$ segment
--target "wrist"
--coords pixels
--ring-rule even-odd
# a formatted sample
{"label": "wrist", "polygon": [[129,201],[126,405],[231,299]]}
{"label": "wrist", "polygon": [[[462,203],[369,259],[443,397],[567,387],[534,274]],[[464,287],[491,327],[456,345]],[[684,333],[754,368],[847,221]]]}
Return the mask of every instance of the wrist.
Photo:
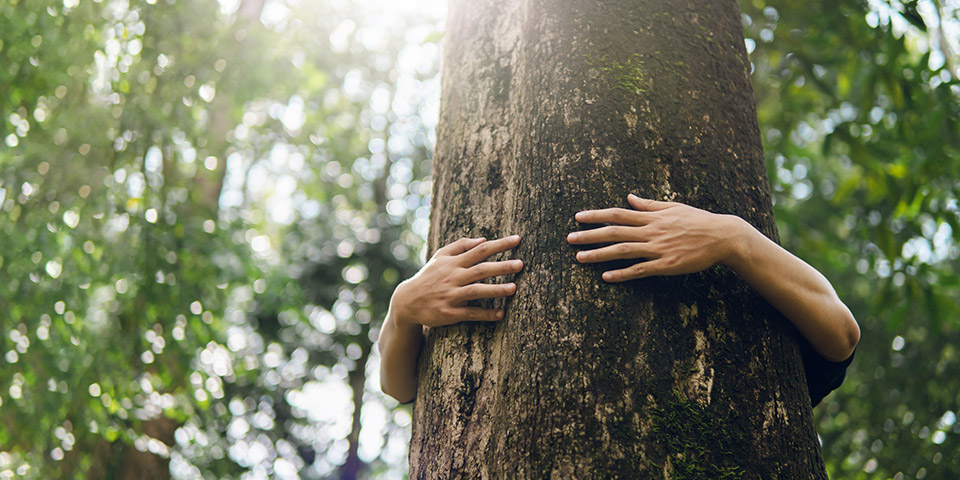
{"label": "wrist", "polygon": [[750,247],[752,236],[756,231],[747,221],[735,215],[725,215],[724,220],[726,224],[725,228],[727,232],[725,248],[721,249],[722,253],[722,257],[718,263],[726,266],[738,271],[749,261]]}
{"label": "wrist", "polygon": [[392,295],[386,321],[392,322],[399,331],[404,331],[419,330],[420,326],[413,321],[409,313],[405,300],[406,281],[399,284]]}

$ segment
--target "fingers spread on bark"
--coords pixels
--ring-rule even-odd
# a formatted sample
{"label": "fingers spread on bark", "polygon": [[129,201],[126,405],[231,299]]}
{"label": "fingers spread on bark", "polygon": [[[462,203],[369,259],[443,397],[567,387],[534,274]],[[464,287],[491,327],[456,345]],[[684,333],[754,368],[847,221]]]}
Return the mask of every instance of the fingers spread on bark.
{"label": "fingers spread on bark", "polygon": [[464,287],[459,291],[458,299],[462,301],[467,301],[481,299],[503,297],[513,295],[516,289],[516,285],[512,283],[493,285],[488,284],[474,283]]}
{"label": "fingers spread on bark", "polygon": [[603,280],[613,283],[622,282],[652,276],[669,274],[665,270],[667,262],[661,258],[657,259],[638,263],[626,268],[604,272],[602,276]]}
{"label": "fingers spread on bark", "polygon": [[465,252],[485,241],[485,238],[462,238],[439,249],[436,253],[437,256],[454,256]]}
{"label": "fingers spread on bark", "polygon": [[628,203],[637,210],[644,211],[656,211],[665,209],[673,206],[673,202],[665,202],[641,198],[633,194],[628,194]]}
{"label": "fingers spread on bark", "polygon": [[491,256],[507,251],[517,246],[521,238],[517,235],[510,236],[487,242],[481,243],[458,257],[464,266],[472,266],[486,259]]}
{"label": "fingers spread on bark", "polygon": [[521,260],[508,260],[510,261],[492,262],[484,262],[476,265],[465,270],[464,277],[464,284],[472,283],[492,277],[511,274],[519,272],[522,268],[523,264]]}
{"label": "fingers spread on bark", "polygon": [[649,258],[655,256],[654,252],[651,250],[647,244],[638,242],[626,242],[591,250],[587,250],[578,252],[576,257],[579,262],[584,263],[595,263],[621,259]]}
{"label": "fingers spread on bark", "polygon": [[646,227],[626,226],[608,226],[590,230],[570,233],[567,238],[569,243],[578,245],[589,244],[613,242],[634,241],[646,241],[648,238]]}
{"label": "fingers spread on bark", "polygon": [[500,320],[503,318],[504,314],[503,310],[495,309],[487,309],[471,307],[461,307],[459,308],[455,308],[450,311],[450,315],[453,319],[453,323],[457,323],[465,321],[484,321],[491,322]]}
{"label": "fingers spread on bark", "polygon": [[644,225],[649,222],[649,216],[641,212],[634,210],[619,208],[610,208],[598,210],[588,210],[579,212],[575,215],[575,219],[579,222],[584,223],[611,223],[615,224],[639,226]]}

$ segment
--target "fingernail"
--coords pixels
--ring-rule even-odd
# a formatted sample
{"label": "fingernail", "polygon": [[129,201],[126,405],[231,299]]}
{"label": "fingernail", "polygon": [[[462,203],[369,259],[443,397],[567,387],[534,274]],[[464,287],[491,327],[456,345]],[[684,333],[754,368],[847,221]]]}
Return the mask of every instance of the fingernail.
{"label": "fingernail", "polygon": [[608,272],[604,272],[602,275],[602,278],[607,281],[608,281],[612,280],[613,276],[612,274]]}
{"label": "fingernail", "polygon": [[520,260],[514,260],[512,264],[515,268],[522,268],[523,264],[524,263]]}
{"label": "fingernail", "polygon": [[582,217],[583,219],[584,212],[579,212],[575,214],[575,219],[580,220]]}
{"label": "fingernail", "polygon": [[632,194],[628,194],[628,198],[639,199],[639,197],[631,193]]}
{"label": "fingernail", "polygon": [[583,261],[583,259],[585,256],[586,255],[582,252],[578,252],[576,255],[576,259],[579,261]]}
{"label": "fingernail", "polygon": [[580,235],[576,232],[575,232],[568,234],[568,238],[567,236],[568,241],[572,241],[577,239],[579,236]]}
{"label": "fingernail", "polygon": [[503,318],[504,314],[505,313],[501,310],[498,310],[496,313],[496,318],[501,319]]}

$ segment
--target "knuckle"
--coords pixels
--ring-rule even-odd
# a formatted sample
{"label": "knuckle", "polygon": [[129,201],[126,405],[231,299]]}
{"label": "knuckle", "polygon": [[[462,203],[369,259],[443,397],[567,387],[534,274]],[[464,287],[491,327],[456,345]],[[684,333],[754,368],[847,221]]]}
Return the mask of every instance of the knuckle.
{"label": "knuckle", "polygon": [[437,311],[441,311],[445,308],[449,308],[448,306],[456,301],[457,296],[454,291],[450,290],[452,291],[447,291],[438,295],[438,299],[443,305]]}
{"label": "knuckle", "polygon": [[486,264],[480,264],[472,268],[476,275],[481,277],[485,277],[489,275],[490,267]]}
{"label": "knuckle", "polygon": [[629,253],[631,249],[629,244],[625,243],[620,243],[614,248],[616,248],[616,252],[620,254],[625,254]]}

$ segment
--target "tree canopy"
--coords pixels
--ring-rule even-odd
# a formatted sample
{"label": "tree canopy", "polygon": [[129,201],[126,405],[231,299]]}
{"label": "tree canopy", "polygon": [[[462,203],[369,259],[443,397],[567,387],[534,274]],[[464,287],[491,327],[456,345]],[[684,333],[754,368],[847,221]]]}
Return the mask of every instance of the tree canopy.
{"label": "tree canopy", "polygon": [[[97,478],[117,474],[132,451],[168,457],[174,478],[330,478],[358,466],[365,476],[404,477],[410,410],[379,394],[375,340],[394,285],[414,272],[422,260],[432,186],[430,175],[437,114],[443,4],[332,0],[229,0],[194,2],[166,0],[0,0],[0,381],[0,478]],[[829,473],[846,478],[948,478],[960,475],[960,362],[959,181],[960,163],[960,3],[954,0],[900,1],[740,0],[778,224],[784,245],[826,274],[859,320],[863,336],[846,383],[815,410]]]}

